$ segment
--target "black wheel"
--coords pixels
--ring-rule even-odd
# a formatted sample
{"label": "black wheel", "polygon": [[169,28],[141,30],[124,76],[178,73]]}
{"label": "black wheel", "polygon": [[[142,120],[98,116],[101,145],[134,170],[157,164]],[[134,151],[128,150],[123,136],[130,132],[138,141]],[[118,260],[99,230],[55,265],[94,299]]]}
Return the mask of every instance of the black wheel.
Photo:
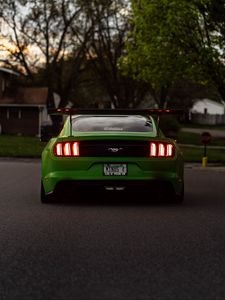
{"label": "black wheel", "polygon": [[41,202],[44,203],[49,203],[53,202],[53,195],[46,195],[44,189],[43,183],[41,181]]}
{"label": "black wheel", "polygon": [[184,199],[184,184],[183,182],[181,194],[179,195],[175,195],[174,199],[174,203],[180,204],[183,203]]}

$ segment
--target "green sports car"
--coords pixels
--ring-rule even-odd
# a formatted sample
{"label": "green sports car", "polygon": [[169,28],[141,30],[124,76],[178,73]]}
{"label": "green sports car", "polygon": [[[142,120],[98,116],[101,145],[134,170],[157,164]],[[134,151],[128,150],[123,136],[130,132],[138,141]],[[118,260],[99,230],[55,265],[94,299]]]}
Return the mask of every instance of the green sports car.
{"label": "green sports car", "polygon": [[60,134],[56,137],[50,139],[42,154],[41,195],[41,201],[45,203],[53,201],[57,196],[64,197],[75,197],[77,192],[90,190],[105,191],[113,193],[123,193],[123,191],[146,191],[151,199],[159,195],[165,199],[170,199],[178,202],[182,202],[184,194],[183,163],[183,156],[175,140],[166,138],[158,127],[158,123],[152,115],[170,111],[154,110],[91,110],[57,109],[54,113],[68,115]]}

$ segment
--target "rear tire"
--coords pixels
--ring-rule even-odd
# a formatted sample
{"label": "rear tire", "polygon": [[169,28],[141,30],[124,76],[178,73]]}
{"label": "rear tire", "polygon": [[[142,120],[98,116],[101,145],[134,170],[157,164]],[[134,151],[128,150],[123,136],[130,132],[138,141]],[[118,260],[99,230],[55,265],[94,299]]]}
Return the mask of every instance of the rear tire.
{"label": "rear tire", "polygon": [[53,201],[53,199],[52,194],[48,195],[45,194],[45,192],[44,187],[42,181],[41,184],[41,202],[45,204],[50,203],[54,202]]}
{"label": "rear tire", "polygon": [[179,195],[176,194],[174,198],[174,203],[180,204],[183,203],[184,199],[184,184],[183,182],[181,194]]}

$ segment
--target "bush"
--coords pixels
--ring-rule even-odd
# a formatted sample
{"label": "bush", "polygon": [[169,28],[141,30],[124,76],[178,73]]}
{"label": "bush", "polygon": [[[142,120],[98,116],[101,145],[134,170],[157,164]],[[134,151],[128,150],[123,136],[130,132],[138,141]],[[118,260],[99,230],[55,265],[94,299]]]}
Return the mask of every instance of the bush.
{"label": "bush", "polygon": [[162,131],[166,137],[168,137],[172,138],[177,139],[180,128],[181,127],[180,124],[176,118],[177,117],[171,116],[161,116],[160,119],[159,126]]}

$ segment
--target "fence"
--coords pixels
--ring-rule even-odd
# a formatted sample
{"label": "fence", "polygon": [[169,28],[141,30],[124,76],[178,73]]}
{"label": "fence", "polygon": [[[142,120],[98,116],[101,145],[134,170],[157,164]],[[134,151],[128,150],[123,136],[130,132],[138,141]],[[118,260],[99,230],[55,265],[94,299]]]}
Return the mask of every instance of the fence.
{"label": "fence", "polygon": [[198,124],[209,125],[216,125],[225,124],[225,114],[223,115],[214,114],[216,115],[206,114],[205,114],[191,113],[191,119],[190,117],[191,122]]}

